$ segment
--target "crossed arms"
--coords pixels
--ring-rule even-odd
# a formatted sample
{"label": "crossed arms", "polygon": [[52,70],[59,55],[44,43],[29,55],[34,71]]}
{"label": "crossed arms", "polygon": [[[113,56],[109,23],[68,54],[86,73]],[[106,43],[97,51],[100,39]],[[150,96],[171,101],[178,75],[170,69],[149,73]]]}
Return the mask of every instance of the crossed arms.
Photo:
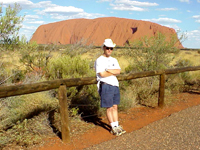
{"label": "crossed arms", "polygon": [[112,75],[116,76],[121,73],[119,72],[122,70],[118,69],[107,69],[107,70],[99,73],[100,76],[103,77],[107,77]]}

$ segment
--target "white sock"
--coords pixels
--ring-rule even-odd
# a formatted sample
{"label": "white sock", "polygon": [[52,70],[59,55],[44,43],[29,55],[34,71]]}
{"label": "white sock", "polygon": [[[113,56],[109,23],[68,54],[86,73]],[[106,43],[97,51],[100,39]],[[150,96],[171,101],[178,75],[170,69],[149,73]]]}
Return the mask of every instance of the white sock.
{"label": "white sock", "polygon": [[115,127],[115,122],[112,122],[111,125],[112,128]]}
{"label": "white sock", "polygon": [[112,122],[111,125],[112,129],[114,127],[118,127],[119,125],[118,121],[114,122]]}
{"label": "white sock", "polygon": [[116,121],[115,124],[116,127],[120,126],[119,125],[118,121]]}

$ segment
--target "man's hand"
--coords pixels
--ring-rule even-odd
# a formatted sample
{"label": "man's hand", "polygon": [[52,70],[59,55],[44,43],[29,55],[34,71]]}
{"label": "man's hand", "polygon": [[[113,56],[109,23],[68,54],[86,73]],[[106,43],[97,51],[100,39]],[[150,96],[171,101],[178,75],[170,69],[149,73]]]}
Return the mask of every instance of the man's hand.
{"label": "man's hand", "polygon": [[118,69],[107,69],[107,72],[109,72],[113,74],[113,75],[117,75],[121,73],[119,72],[122,70]]}
{"label": "man's hand", "polygon": [[98,74],[102,77],[106,77],[111,76],[113,75],[116,76],[121,73],[119,72],[122,70],[118,69],[106,69],[106,71],[101,72]]}

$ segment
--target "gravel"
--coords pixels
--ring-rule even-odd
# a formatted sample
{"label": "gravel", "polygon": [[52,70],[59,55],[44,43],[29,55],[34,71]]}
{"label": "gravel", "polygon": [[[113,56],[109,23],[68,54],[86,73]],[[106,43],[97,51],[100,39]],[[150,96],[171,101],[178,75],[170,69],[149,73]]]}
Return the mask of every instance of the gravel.
{"label": "gravel", "polygon": [[139,130],[128,133],[109,141],[104,142],[100,144],[84,149],[87,150],[118,150],[200,150],[200,105],[191,107],[181,111],[161,120],[152,123],[146,126]]}

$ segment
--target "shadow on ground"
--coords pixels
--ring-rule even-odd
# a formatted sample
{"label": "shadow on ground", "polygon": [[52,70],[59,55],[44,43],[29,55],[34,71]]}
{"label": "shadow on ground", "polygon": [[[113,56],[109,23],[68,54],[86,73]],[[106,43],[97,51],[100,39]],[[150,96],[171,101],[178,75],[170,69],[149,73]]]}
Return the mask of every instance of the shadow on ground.
{"label": "shadow on ground", "polygon": [[95,125],[99,126],[109,131],[111,130],[111,126],[108,124],[102,121],[102,119],[97,116],[94,116],[90,117],[83,117],[82,119],[87,122],[92,123]]}

